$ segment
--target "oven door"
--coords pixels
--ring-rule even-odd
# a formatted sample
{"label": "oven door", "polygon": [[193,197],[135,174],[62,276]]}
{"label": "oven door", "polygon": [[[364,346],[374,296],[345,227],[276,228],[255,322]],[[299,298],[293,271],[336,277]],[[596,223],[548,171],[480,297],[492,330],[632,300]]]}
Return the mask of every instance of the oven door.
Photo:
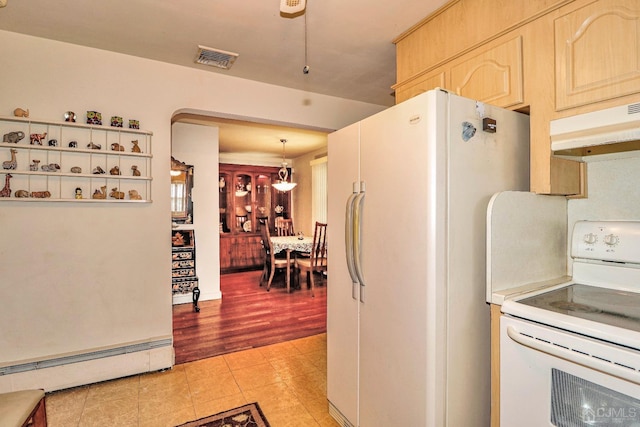
{"label": "oven door", "polygon": [[507,427],[531,427],[554,426],[562,427],[617,426],[640,427],[640,351],[618,346],[510,316],[503,315],[500,322],[500,415],[501,425]]}

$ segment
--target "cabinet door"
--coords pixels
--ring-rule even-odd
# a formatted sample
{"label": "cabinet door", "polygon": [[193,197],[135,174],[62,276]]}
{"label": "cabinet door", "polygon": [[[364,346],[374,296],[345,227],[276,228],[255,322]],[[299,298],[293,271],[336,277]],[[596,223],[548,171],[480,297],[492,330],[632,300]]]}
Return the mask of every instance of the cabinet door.
{"label": "cabinet door", "polygon": [[231,268],[231,252],[232,238],[226,237],[220,237],[220,266],[221,270],[225,270]]}
{"label": "cabinet door", "polygon": [[490,48],[483,52],[453,66],[450,71],[451,79],[450,88],[459,95],[501,107],[506,108],[523,102],[523,80],[522,37],[518,36],[506,42]]}
{"label": "cabinet door", "polygon": [[255,199],[253,208],[255,212],[255,223],[252,229],[253,233],[261,233],[261,227],[265,226],[269,227],[268,219],[273,223],[272,204],[271,191],[272,193],[271,179],[271,175],[267,173],[261,173],[256,176],[255,181],[256,183],[254,193]]}
{"label": "cabinet door", "polygon": [[247,267],[255,267],[262,266],[264,261],[263,250],[260,236],[251,236],[246,238],[247,254]]}
{"label": "cabinet door", "polygon": [[252,197],[251,193],[253,184],[252,181],[252,176],[249,174],[236,174],[234,182],[235,186],[234,193],[234,213],[235,217],[231,227],[238,233],[245,232],[250,232],[252,227],[251,219],[252,203]]}
{"label": "cabinet door", "polygon": [[396,104],[404,101],[429,90],[440,87],[441,88],[446,88],[446,72],[440,69],[435,72],[422,76],[411,82],[403,85],[396,88]]}
{"label": "cabinet door", "polygon": [[640,3],[636,0],[600,0],[558,18],[555,22],[556,105],[558,111],[577,106],[601,101],[629,94],[640,92]]}
{"label": "cabinet door", "polygon": [[230,239],[230,262],[231,268],[244,268],[247,264],[247,253],[245,243],[245,239],[240,237],[234,237]]}
{"label": "cabinet door", "polygon": [[[226,239],[221,239],[221,245],[223,240],[229,241],[229,264],[231,269],[242,269],[258,267],[262,265],[263,261],[261,241],[260,236],[254,235],[239,235],[239,236]],[[221,250],[221,258],[222,256],[222,248]]]}

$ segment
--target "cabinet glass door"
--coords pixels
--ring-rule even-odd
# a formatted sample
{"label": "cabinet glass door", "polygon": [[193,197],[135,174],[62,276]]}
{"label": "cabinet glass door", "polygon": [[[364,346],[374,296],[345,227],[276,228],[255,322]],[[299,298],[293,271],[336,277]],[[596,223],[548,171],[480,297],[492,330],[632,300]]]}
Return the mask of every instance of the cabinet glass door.
{"label": "cabinet glass door", "polygon": [[271,207],[271,176],[264,174],[259,174],[256,179],[255,197],[256,209],[256,232],[259,232],[261,224],[265,223],[269,218]]}
{"label": "cabinet glass door", "polygon": [[253,184],[251,175],[245,174],[237,174],[235,181],[235,191],[234,195],[235,199],[235,227],[237,232],[251,232],[252,230],[251,214],[252,210],[252,188]]}
{"label": "cabinet glass door", "polygon": [[220,233],[229,233],[233,224],[231,221],[232,212],[230,212],[230,206],[229,193],[233,187],[230,183],[231,181],[230,175],[226,173],[219,173],[219,223]]}
{"label": "cabinet glass door", "polygon": [[274,217],[272,221],[276,222],[275,221],[275,217],[280,217],[287,219],[291,219],[290,198],[290,192],[285,192],[279,191],[273,188],[273,195],[274,205],[273,209],[274,213],[273,215]]}

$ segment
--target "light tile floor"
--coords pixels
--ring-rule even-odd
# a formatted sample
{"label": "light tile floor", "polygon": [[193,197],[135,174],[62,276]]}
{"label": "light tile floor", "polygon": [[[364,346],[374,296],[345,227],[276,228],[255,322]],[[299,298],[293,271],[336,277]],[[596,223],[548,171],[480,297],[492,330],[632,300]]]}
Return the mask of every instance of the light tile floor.
{"label": "light tile floor", "polygon": [[328,413],[326,394],[326,333],[306,338],[210,358],[175,366],[171,371],[144,374],[50,393],[45,397],[49,427],[93,426],[116,427],[170,427],[257,400],[272,427],[292,427],[339,426]]}

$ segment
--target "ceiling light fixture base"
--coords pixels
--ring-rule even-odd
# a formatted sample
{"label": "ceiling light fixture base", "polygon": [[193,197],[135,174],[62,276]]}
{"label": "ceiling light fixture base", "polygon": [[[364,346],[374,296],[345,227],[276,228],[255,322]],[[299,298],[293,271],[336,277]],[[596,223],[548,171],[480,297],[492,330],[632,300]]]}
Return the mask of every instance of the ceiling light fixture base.
{"label": "ceiling light fixture base", "polygon": [[280,11],[282,15],[297,15],[303,13],[306,7],[306,0],[281,0],[280,5]]}

